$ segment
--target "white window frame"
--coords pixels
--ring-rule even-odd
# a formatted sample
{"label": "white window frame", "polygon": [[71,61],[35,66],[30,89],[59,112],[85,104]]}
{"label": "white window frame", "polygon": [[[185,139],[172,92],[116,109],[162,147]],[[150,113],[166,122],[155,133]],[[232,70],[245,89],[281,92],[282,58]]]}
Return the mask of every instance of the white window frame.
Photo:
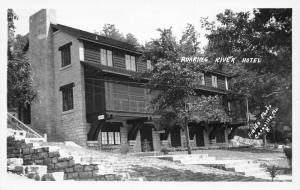
{"label": "white window frame", "polygon": [[107,139],[107,132],[101,132],[101,144],[108,144]]}
{"label": "white window frame", "polygon": [[125,54],[125,62],[126,70],[136,71],[136,65],[135,56],[132,56]]}
{"label": "white window frame", "polygon": [[82,42],[80,43],[79,44],[79,55],[80,61],[84,61],[84,47]]}
{"label": "white window frame", "polygon": [[199,77],[201,78],[200,82],[201,80],[201,85],[205,85],[205,77],[204,73],[201,72]]}
{"label": "white window frame", "polygon": [[147,63],[147,70],[151,70],[149,71],[153,70],[153,67],[150,60],[147,60],[146,65]]}
{"label": "white window frame", "polygon": [[119,132],[114,131],[116,132],[110,131],[101,131],[101,144],[108,145],[120,145],[121,143],[120,132],[118,131]]}
{"label": "white window frame", "polygon": [[110,66],[111,67],[113,66],[112,55],[112,51],[104,49],[101,48],[100,51],[100,61],[102,65]]}
{"label": "white window frame", "polygon": [[212,87],[213,87],[217,88],[218,87],[217,80],[217,76],[213,75],[211,76],[212,80]]}
{"label": "white window frame", "polygon": [[225,85],[227,91],[228,89],[228,81],[226,76],[225,78]]}

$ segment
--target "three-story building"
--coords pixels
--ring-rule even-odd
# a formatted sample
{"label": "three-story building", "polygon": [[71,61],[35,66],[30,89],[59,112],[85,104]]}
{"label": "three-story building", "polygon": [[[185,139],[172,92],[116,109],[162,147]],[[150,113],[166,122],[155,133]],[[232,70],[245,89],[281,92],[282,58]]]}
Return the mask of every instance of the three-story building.
{"label": "three-story building", "polygon": [[[37,101],[31,105],[31,124],[37,130],[47,133],[50,140],[70,140],[84,146],[92,146],[102,149],[119,150],[122,144],[129,144],[132,151],[160,151],[162,146],[170,146],[177,147],[184,146],[184,133],[180,127],[175,127],[170,131],[159,130],[157,119],[161,116],[153,114],[147,107],[151,97],[144,83],[136,81],[132,76],[145,71],[151,67],[151,63],[142,61],[140,52],[132,45],[91,33],[51,22],[53,15],[49,11],[43,9],[30,17],[29,50],[29,59],[32,67],[33,77],[33,84],[38,92]],[[208,146],[208,145],[228,142],[228,127],[221,127],[222,123],[216,122],[200,126],[191,127],[190,136],[192,146]],[[197,90],[206,95],[226,95],[229,91],[228,87],[230,76],[219,72],[205,72],[200,79],[201,87]],[[245,123],[245,112],[238,117],[234,119],[231,125],[240,125]],[[236,113],[241,113],[239,109]]]}

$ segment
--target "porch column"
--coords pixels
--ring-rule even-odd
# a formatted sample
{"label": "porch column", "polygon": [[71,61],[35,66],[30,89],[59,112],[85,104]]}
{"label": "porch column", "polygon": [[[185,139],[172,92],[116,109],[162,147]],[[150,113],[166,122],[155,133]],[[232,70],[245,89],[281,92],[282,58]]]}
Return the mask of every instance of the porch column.
{"label": "porch column", "polygon": [[225,142],[228,146],[228,136],[229,134],[227,126],[226,127],[224,131],[225,141]]}
{"label": "porch column", "polygon": [[159,151],[161,150],[160,135],[157,131],[153,130],[153,129],[152,127],[152,132],[153,146],[153,150],[155,151]]}
{"label": "porch column", "polygon": [[134,152],[141,152],[142,151],[141,148],[141,141],[140,130],[138,130],[136,138],[136,142],[133,149],[134,149]]}
{"label": "porch column", "polygon": [[120,128],[121,145],[124,145],[128,143],[128,126],[126,122],[122,122],[122,126]]}
{"label": "porch column", "polygon": [[209,139],[209,131],[210,133],[207,122],[204,127],[206,129],[204,130],[203,131],[203,136],[204,142],[204,146],[209,146],[209,142],[210,144]]}

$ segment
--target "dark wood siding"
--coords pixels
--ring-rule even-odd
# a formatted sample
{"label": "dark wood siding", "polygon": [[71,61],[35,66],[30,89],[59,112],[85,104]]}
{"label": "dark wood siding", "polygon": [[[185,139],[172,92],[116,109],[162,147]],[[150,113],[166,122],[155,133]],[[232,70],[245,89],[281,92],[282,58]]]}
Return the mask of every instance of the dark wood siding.
{"label": "dark wood siding", "polygon": [[229,101],[230,102],[230,106],[231,110],[230,109],[230,114],[232,118],[232,123],[241,123],[246,122],[246,105],[245,100],[241,99],[238,99]]}
{"label": "dark wood siding", "polygon": [[211,74],[209,73],[205,73],[205,85],[211,87],[212,87],[212,83]]}
{"label": "dark wood siding", "polygon": [[147,66],[146,62],[144,62],[140,59],[142,58],[137,58],[136,61],[137,59],[136,63],[137,67],[137,72],[145,72],[147,70]]}
{"label": "dark wood siding", "polygon": [[146,109],[146,106],[149,101],[150,97],[149,93],[148,95],[149,90],[143,87],[130,82],[134,82],[134,81],[119,77],[106,76],[107,81],[119,81],[117,82],[105,82],[105,87],[106,109],[110,111],[122,111],[131,112],[144,113],[148,113],[151,111]]}
{"label": "dark wood siding", "polygon": [[85,43],[84,46],[84,60],[87,62],[96,63],[100,64],[100,47],[97,47],[96,45],[88,43]]}
{"label": "dark wood siding", "polygon": [[124,69],[126,68],[125,63],[125,53],[122,52],[117,50],[113,50],[113,65],[115,68],[119,68]]}
{"label": "dark wood siding", "polygon": [[212,75],[217,76],[217,82],[218,88],[225,90],[226,90],[225,81],[225,77],[223,76],[209,73],[205,73],[205,85],[211,87],[212,87]]}
{"label": "dark wood siding", "polygon": [[103,75],[102,75],[98,73],[93,70],[87,69],[84,70],[85,80],[85,94],[86,112],[86,116],[87,122],[92,122],[96,119],[99,114],[103,114],[105,110],[105,103],[104,84]]}
{"label": "dark wood siding", "polygon": [[100,64],[100,49],[102,48],[113,51],[112,52],[113,60],[113,67],[121,69],[126,69],[125,62],[125,54],[126,54],[137,57],[136,58],[136,62],[137,72],[142,72],[146,71],[146,66],[147,68],[146,62],[141,61],[141,58],[132,54],[128,53],[127,53],[124,51],[109,48],[104,46],[98,45],[91,43],[85,43],[84,46],[84,60],[87,62],[93,63]]}
{"label": "dark wood siding", "polygon": [[224,89],[226,89],[225,82],[225,77],[223,76],[217,75],[217,80],[218,88],[226,90]]}

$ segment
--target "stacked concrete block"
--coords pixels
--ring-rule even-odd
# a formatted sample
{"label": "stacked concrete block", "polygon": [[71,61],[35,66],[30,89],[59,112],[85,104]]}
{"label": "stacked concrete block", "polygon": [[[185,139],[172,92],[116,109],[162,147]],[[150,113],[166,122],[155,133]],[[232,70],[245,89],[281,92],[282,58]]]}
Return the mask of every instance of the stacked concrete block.
{"label": "stacked concrete block", "polygon": [[[13,172],[22,174],[26,173],[25,170],[27,170],[27,173],[39,173],[43,174],[47,173],[64,172],[64,179],[76,179],[74,180],[96,179],[98,170],[98,166],[94,164],[83,164],[75,163],[74,157],[61,158],[58,151],[49,152],[49,147],[33,148],[33,143],[27,144],[23,141],[9,140],[8,145],[7,157],[9,158],[8,163],[11,165],[8,165],[8,170]],[[32,172],[36,168],[41,168],[44,167],[44,170],[37,169],[37,172]],[[11,166],[12,163],[18,163],[18,165]],[[30,176],[34,178],[33,174]]]}

